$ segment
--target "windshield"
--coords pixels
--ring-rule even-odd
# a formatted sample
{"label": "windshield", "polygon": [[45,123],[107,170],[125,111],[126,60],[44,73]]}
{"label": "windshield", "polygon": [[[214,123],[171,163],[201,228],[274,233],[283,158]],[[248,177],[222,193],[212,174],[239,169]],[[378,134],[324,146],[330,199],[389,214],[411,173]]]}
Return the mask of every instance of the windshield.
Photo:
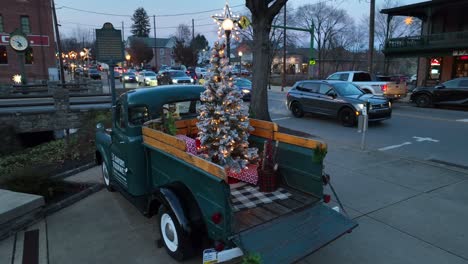
{"label": "windshield", "polygon": [[156,76],[156,74],[152,72],[145,72],[145,76]]}
{"label": "windshield", "polygon": [[351,83],[345,82],[341,83],[335,83],[331,85],[335,88],[335,89],[339,95],[344,96],[356,95],[360,95],[364,94],[364,92],[360,90],[357,86]]}
{"label": "windshield", "polygon": [[187,77],[187,75],[182,71],[173,71],[168,73],[171,75],[169,76],[174,77]]}
{"label": "windshield", "polygon": [[250,80],[244,79],[239,79],[235,81],[235,85],[240,86],[251,86],[252,84]]}

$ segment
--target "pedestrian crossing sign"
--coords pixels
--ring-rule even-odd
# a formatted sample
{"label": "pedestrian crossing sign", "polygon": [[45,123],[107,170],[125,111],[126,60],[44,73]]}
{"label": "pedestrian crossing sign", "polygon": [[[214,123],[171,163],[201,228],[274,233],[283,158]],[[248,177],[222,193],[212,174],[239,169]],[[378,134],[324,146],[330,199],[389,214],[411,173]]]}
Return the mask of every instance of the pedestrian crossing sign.
{"label": "pedestrian crossing sign", "polygon": [[309,61],[309,65],[315,65],[316,64],[316,60],[314,59],[310,59]]}

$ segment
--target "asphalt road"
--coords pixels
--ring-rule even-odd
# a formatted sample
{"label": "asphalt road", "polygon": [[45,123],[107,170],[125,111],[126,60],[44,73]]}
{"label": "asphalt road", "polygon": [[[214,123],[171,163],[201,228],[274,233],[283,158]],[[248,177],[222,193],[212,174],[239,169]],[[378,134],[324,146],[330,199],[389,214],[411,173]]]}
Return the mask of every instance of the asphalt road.
{"label": "asphalt road", "polygon": [[[366,148],[422,160],[429,160],[452,163],[458,165],[468,167],[468,157],[466,153],[468,146],[468,110],[453,110],[437,108],[419,108],[407,103],[394,103],[392,119],[369,125],[369,129],[366,134]],[[285,106],[285,93],[269,92],[269,107],[272,119],[280,125],[307,132],[324,140],[359,148],[361,143],[361,134],[357,132],[357,128],[350,128],[344,127],[335,119],[310,114],[306,114],[303,118],[294,118]]]}

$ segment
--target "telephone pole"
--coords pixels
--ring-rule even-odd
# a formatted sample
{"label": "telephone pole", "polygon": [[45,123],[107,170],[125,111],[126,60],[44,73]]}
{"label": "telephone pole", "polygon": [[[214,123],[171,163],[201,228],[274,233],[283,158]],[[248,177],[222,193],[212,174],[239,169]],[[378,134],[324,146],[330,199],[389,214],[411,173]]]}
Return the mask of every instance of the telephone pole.
{"label": "telephone pole", "polygon": [[62,53],[60,37],[58,27],[58,23],[56,13],[55,4],[54,0],[52,0],[52,7],[54,23],[55,33],[57,48],[58,56],[59,60],[60,74],[61,79],[62,89],[64,88],[65,80],[64,70],[63,63]]}
{"label": "telephone pole", "polygon": [[154,53],[156,73],[158,70],[158,66],[157,51],[157,47],[156,49],[157,45],[156,34],[156,30],[155,15],[153,15],[153,23],[154,39]]}
{"label": "telephone pole", "polygon": [[192,19],[192,39],[193,41],[195,36],[194,35],[194,19]]}
{"label": "telephone pole", "polygon": [[[284,13],[283,24],[284,28],[283,35],[283,67],[282,84],[281,91],[284,91],[284,87],[286,86],[286,4],[285,2],[284,9]],[[271,71],[271,67],[269,70]]]}
{"label": "telephone pole", "polygon": [[124,30],[124,21],[120,22],[122,23],[122,39],[123,43],[125,40],[124,33],[125,35]]}
{"label": "telephone pole", "polygon": [[369,31],[369,45],[368,64],[368,71],[372,76],[373,72],[373,63],[374,43],[375,23],[375,0],[370,0],[370,12]]}

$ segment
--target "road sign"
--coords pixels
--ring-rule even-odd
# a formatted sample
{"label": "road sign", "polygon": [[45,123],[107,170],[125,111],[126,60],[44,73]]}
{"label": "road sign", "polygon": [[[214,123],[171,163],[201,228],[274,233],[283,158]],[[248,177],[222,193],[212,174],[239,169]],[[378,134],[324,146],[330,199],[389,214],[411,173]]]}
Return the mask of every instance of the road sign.
{"label": "road sign", "polygon": [[310,59],[309,61],[309,65],[315,65],[316,64],[316,60],[314,59]]}
{"label": "road sign", "polygon": [[124,61],[123,43],[122,41],[121,30],[116,30],[110,22],[106,22],[101,29],[96,29],[96,60],[107,63],[112,62],[114,63]]}

